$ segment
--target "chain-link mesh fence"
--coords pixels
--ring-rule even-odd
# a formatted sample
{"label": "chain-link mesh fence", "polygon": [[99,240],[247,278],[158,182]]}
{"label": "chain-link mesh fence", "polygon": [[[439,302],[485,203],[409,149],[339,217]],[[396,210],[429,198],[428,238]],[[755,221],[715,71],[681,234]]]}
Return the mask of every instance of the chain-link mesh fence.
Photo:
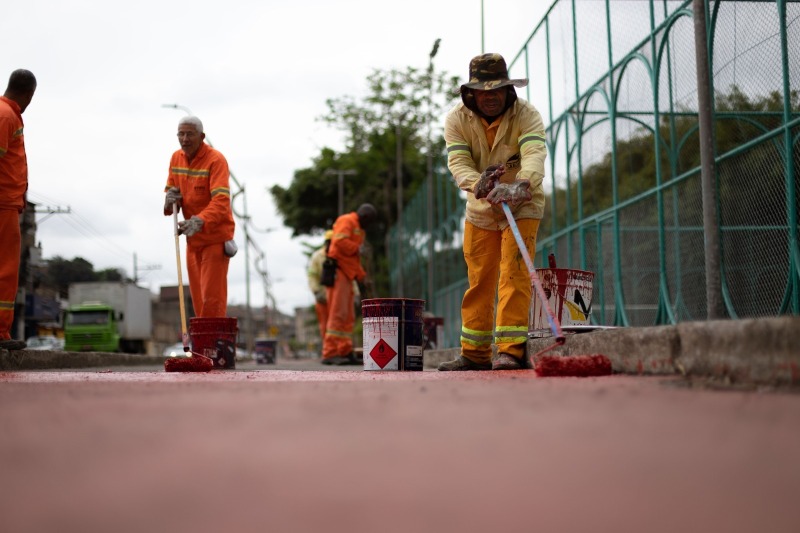
{"label": "chain-link mesh fence", "polygon": [[[546,266],[548,253],[555,254],[560,267],[594,271],[593,323],[641,326],[707,318],[706,231],[701,186],[698,97],[705,84],[698,84],[691,0],[558,0],[554,4],[510,64],[511,77],[529,77],[533,81],[521,94],[539,109],[548,128],[548,170],[544,185],[548,200],[538,239],[536,265]],[[800,313],[800,261],[798,215],[800,193],[800,2],[793,0],[761,1],[705,0],[711,76],[709,92],[713,106],[715,179],[722,298],[726,315],[735,318]],[[432,313],[445,317],[447,346],[458,345],[460,299],[467,285],[460,245],[464,200],[450,180],[441,160],[437,170],[435,252],[431,258],[415,247],[426,240],[405,241],[393,251],[422,297],[433,294]],[[430,292],[422,278],[432,264],[435,282]],[[413,223],[406,219],[404,235],[416,235]]]}

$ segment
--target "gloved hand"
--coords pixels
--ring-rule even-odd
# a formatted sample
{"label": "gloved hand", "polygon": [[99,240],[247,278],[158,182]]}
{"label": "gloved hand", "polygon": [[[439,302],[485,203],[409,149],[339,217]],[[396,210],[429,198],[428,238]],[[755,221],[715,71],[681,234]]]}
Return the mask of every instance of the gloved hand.
{"label": "gloved hand", "polygon": [[475,186],[473,188],[473,192],[476,198],[485,198],[492,191],[499,181],[500,177],[505,173],[505,166],[502,164],[494,164],[489,166],[484,170]]}
{"label": "gloved hand", "polygon": [[367,288],[365,282],[365,280],[361,279],[363,280],[357,280],[357,284],[359,292],[360,297],[362,300],[367,298]]}
{"label": "gloved hand", "polygon": [[225,256],[231,258],[235,256],[238,251],[238,246],[234,240],[229,240],[224,242],[223,248]]}
{"label": "gloved hand", "polygon": [[315,299],[317,303],[323,304],[327,303],[327,292],[325,288],[321,288],[315,292],[314,295]]}
{"label": "gloved hand", "polygon": [[487,201],[494,205],[504,202],[508,203],[513,206],[517,205],[532,198],[532,196],[529,190],[530,184],[528,180],[521,179],[510,183],[500,183],[491,191],[487,197]]}
{"label": "gloved hand", "polygon": [[185,220],[178,223],[178,234],[182,234],[190,237],[197,233],[201,231],[203,226],[204,222],[201,218],[195,215],[190,218],[189,220]]}
{"label": "gloved hand", "polygon": [[166,193],[164,208],[164,214],[171,214],[173,211],[173,204],[176,204],[179,209],[180,207],[180,201],[182,198],[179,188],[175,187],[171,187]]}

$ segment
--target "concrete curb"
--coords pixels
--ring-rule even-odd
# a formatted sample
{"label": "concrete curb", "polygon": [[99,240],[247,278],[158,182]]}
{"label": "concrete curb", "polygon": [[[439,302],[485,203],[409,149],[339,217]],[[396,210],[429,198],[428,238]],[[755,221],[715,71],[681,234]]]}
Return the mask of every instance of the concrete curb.
{"label": "concrete curb", "polygon": [[165,356],[153,356],[119,353],[95,352],[73,352],[38,350],[26,350],[12,351],[0,350],[0,370],[33,370],[64,369],[111,366],[131,366],[164,364]]}
{"label": "concrete curb", "polygon": [[[791,316],[753,319],[688,322],[675,325],[634,328],[620,328],[568,335],[566,344],[547,353],[555,355],[603,354],[611,358],[613,370],[618,373],[642,375],[666,375],[681,374],[686,376],[721,378],[732,382],[774,385],[800,385],[800,317]],[[425,368],[436,368],[440,362],[454,359],[460,352],[459,348],[429,351],[425,353]],[[528,345],[529,353],[533,354],[552,345],[552,338],[530,339]]]}

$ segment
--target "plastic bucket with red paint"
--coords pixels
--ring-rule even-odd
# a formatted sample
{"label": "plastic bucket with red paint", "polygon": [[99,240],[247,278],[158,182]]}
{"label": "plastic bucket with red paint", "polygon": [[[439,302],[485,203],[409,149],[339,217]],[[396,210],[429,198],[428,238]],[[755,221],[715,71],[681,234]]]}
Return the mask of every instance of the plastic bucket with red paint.
{"label": "plastic bucket with red paint", "polygon": [[[591,318],[592,299],[594,272],[580,270],[560,268],[549,268],[536,271],[548,300],[549,305],[562,327],[575,326],[589,326]],[[537,293],[533,290],[531,310],[531,337],[546,337],[552,335],[547,318],[547,313]]]}
{"label": "plastic bucket with red paint", "polygon": [[209,318],[195,317],[190,319],[190,327],[189,331],[192,352],[207,356],[213,360],[214,368],[235,369],[236,344],[238,332],[237,318]]}
{"label": "plastic bucket with red paint", "polygon": [[375,371],[422,371],[424,347],[423,332],[425,300],[398,298],[376,298],[362,300],[363,352],[364,370]]}

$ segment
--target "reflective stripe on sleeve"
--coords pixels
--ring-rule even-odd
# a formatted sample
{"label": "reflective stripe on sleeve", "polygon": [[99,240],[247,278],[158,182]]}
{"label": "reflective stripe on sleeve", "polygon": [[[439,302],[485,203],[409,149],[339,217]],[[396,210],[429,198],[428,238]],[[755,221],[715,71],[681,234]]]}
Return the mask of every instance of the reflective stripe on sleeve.
{"label": "reflective stripe on sleeve", "polygon": [[518,139],[518,144],[521,149],[524,145],[528,143],[541,145],[545,145],[545,136],[544,132],[537,132],[533,133],[529,133],[522,136]]}
{"label": "reflective stripe on sleeve", "polygon": [[461,152],[472,155],[471,154],[469,146],[466,144],[454,143],[456,144],[448,144],[446,150],[449,157],[452,154]]}

